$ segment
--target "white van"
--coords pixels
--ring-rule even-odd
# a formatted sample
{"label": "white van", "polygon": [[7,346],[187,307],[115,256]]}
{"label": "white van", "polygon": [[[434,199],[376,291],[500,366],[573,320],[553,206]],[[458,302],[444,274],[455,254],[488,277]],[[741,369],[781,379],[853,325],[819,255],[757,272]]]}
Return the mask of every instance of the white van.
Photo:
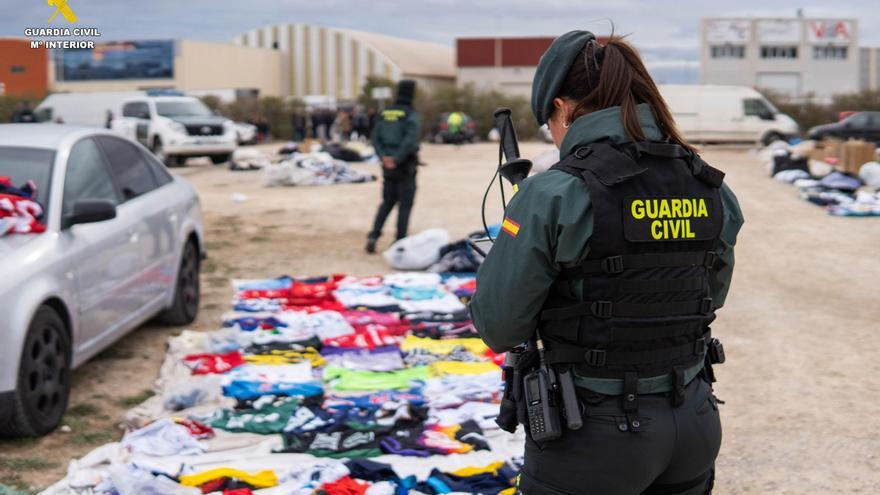
{"label": "white van", "polygon": [[40,122],[59,122],[97,127],[107,127],[114,116],[118,116],[119,111],[124,101],[131,98],[144,95],[144,91],[116,91],[110,92],[56,93],[48,95],[34,110]]}
{"label": "white van", "polygon": [[111,126],[113,130],[141,143],[152,151],[162,161],[168,166],[183,165],[188,157],[196,157],[207,156],[216,164],[228,162],[237,145],[238,135],[234,124],[231,120],[215,114],[199,99],[189,96],[145,96],[130,99],[121,104],[121,113],[113,121]]}
{"label": "white van", "polygon": [[798,124],[789,116],[781,113],[762,95],[758,91],[745,86],[701,85],[659,85],[660,92],[670,108],[679,129],[687,140],[697,142],[758,142],[765,145],[776,140],[785,140],[799,134]]}

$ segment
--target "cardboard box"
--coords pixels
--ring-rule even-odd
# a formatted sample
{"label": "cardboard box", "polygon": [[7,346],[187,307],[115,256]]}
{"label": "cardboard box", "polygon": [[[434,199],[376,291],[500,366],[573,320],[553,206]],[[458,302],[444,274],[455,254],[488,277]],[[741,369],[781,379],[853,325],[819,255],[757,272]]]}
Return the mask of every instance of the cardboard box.
{"label": "cardboard box", "polygon": [[840,160],[836,167],[838,170],[852,174],[857,175],[862,165],[876,159],[876,144],[859,140],[852,139],[840,145]]}
{"label": "cardboard box", "polygon": [[841,140],[834,138],[826,138],[821,141],[816,142],[814,148],[808,152],[808,157],[813,160],[825,161],[829,158],[840,158],[840,148],[843,142]]}

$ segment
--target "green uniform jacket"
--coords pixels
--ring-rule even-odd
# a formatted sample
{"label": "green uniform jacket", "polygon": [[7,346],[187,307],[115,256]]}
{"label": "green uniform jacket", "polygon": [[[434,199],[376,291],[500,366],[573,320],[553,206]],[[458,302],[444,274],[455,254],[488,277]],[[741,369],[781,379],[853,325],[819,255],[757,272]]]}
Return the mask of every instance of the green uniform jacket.
{"label": "green uniform jacket", "polygon": [[[506,351],[530,338],[537,327],[539,314],[551,287],[563,265],[582,261],[589,254],[589,243],[594,227],[591,200],[584,181],[565,172],[552,170],[527,178],[508,205],[506,217],[520,225],[515,237],[502,230],[477,275],[477,291],[470,305],[473,321],[481,336],[490,348],[497,352]],[[743,216],[733,192],[724,184],[720,191],[724,213],[721,241],[716,249],[720,259],[717,270],[710,274],[711,297],[718,308],[723,306],[730,286],[734,264],[734,247],[737,235],[743,223]],[[619,106],[583,115],[572,124],[560,148],[560,158],[564,159],[578,148],[603,139],[610,139],[617,143],[629,142],[622,125]],[[579,376],[577,384],[608,395],[622,393],[622,380]],[[641,125],[649,140],[661,140],[662,136],[647,103],[638,106]],[[663,392],[671,389],[669,377],[642,378],[639,383],[639,393]],[[586,281],[570,281],[573,295],[582,300]],[[685,380],[689,381],[700,372],[702,364],[685,371]]]}
{"label": "green uniform jacket", "polygon": [[418,152],[420,137],[420,115],[413,108],[407,105],[395,104],[383,111],[378,117],[372,135],[372,143],[378,157],[391,156],[397,165],[403,165]]}

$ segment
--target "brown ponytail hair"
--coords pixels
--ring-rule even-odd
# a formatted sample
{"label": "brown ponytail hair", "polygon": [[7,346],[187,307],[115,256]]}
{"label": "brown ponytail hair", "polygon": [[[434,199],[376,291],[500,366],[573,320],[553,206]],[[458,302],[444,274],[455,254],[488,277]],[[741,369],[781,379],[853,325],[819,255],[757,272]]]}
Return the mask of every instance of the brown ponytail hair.
{"label": "brown ponytail hair", "polygon": [[636,105],[646,103],[650,106],[660,131],[670,142],[678,144],[689,150],[694,151],[677,129],[671,113],[635,48],[620,36],[612,35],[601,45],[595,41],[589,41],[570,69],[559,91],[558,97],[573,100],[576,106],[565,119],[570,122],[585,114],[614,106],[620,106],[625,133],[634,141],[646,140],[646,136],[640,124]]}

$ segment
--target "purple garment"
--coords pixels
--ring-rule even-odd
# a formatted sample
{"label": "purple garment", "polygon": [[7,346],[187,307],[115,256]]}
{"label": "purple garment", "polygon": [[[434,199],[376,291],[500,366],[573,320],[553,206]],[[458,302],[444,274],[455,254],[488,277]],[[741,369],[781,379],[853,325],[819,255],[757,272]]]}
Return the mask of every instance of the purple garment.
{"label": "purple garment", "polygon": [[372,349],[331,347],[327,346],[322,351],[322,355],[326,360],[328,364],[351,370],[366,371],[391,371],[401,369],[405,367],[399,348],[395,346],[383,346]]}

